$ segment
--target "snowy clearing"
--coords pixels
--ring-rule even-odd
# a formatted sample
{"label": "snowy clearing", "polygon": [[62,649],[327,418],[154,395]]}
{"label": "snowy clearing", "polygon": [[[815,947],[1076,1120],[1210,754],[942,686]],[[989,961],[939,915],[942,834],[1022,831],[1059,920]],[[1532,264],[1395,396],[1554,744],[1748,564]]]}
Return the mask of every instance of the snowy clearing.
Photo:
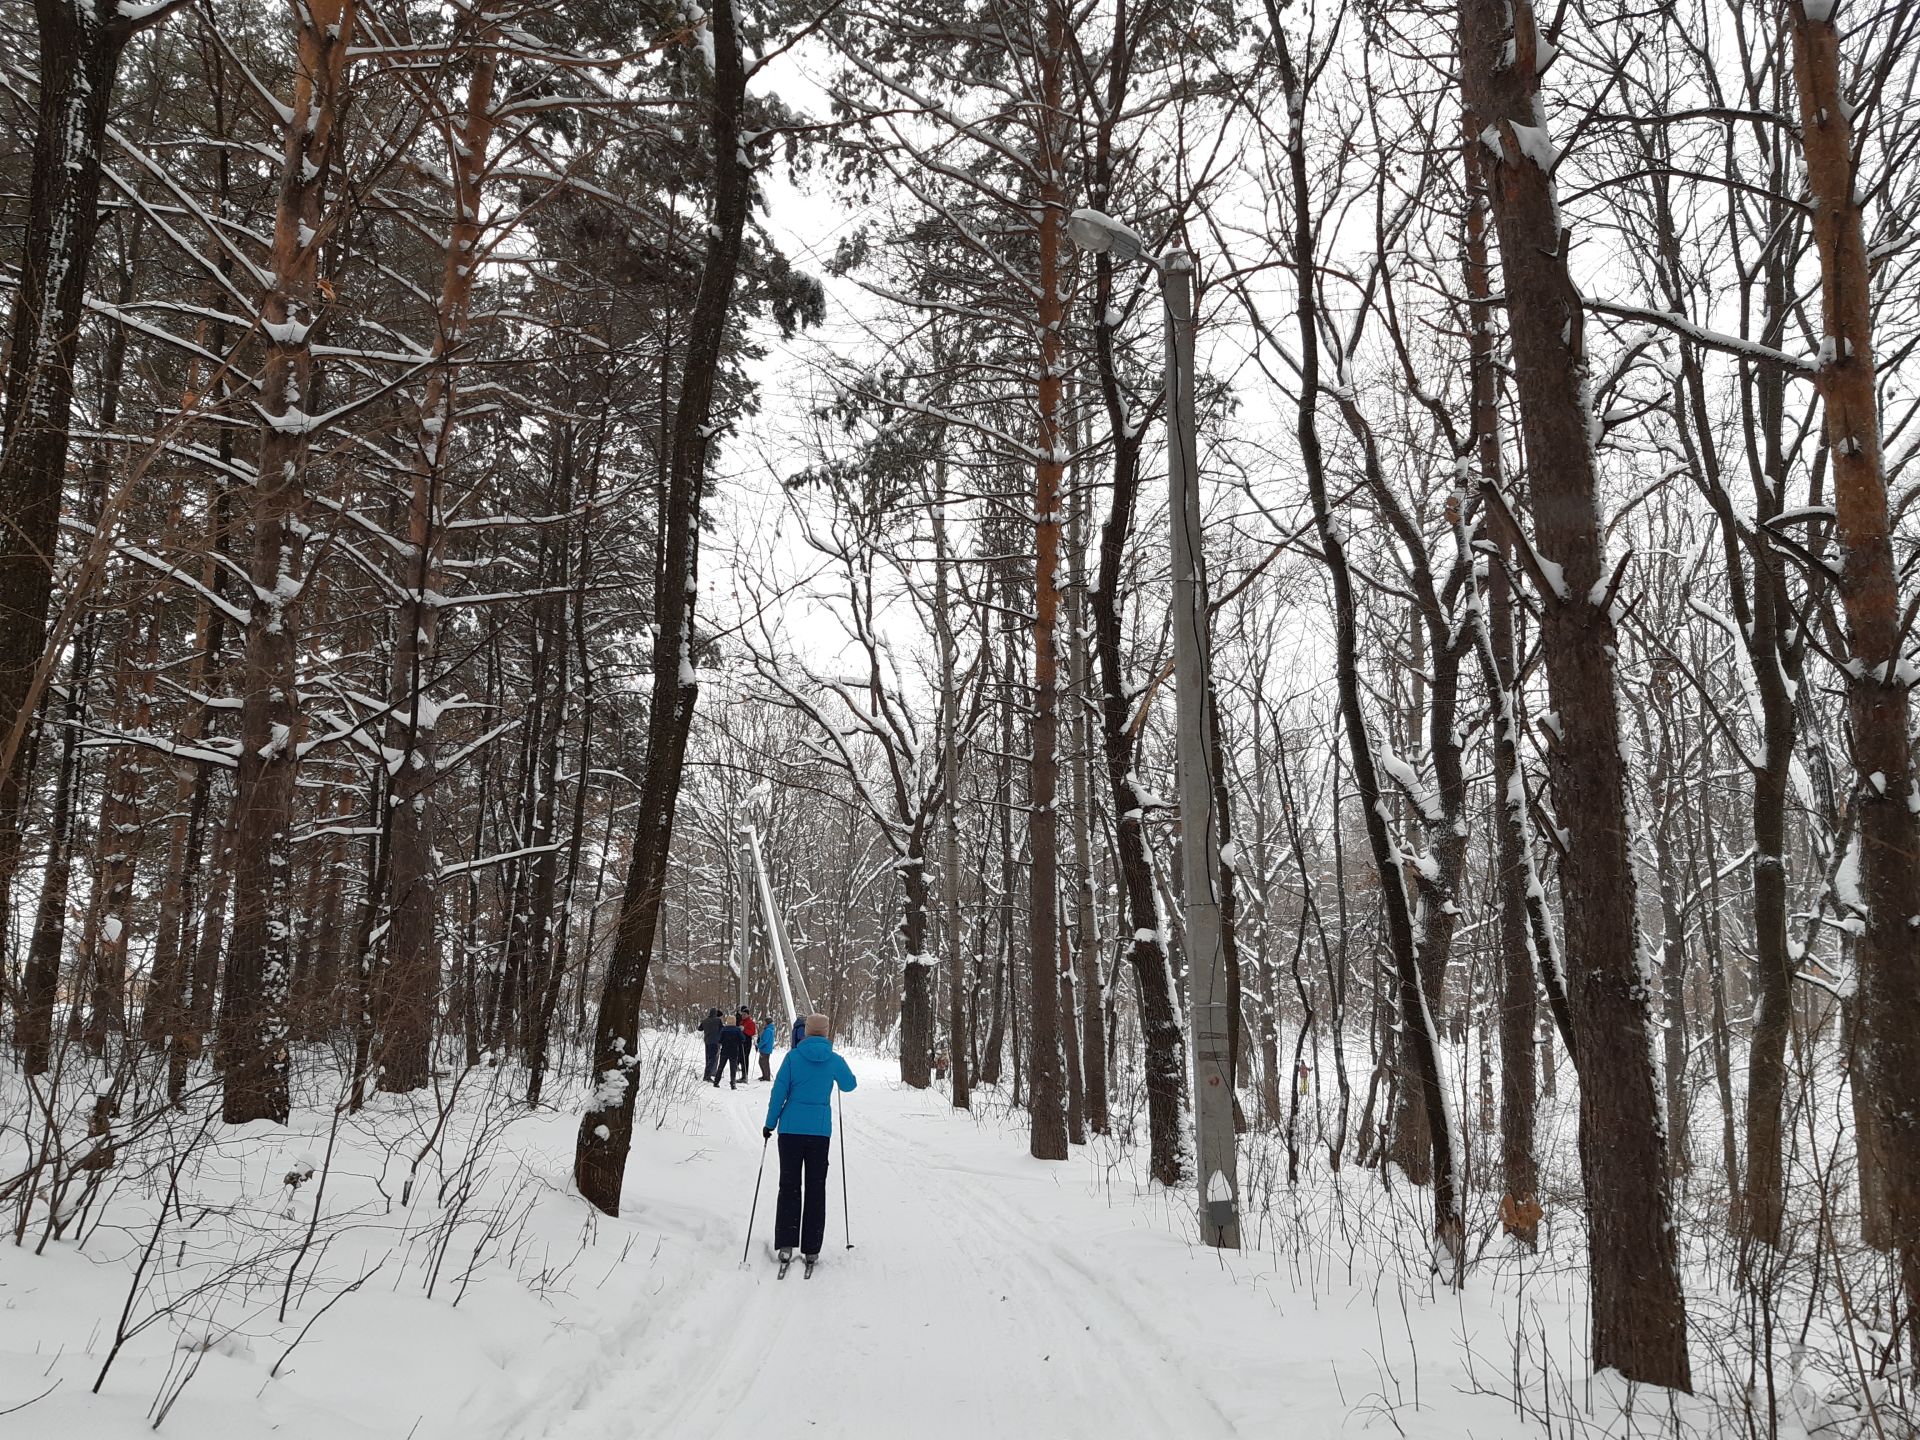
{"label": "snowy clearing", "polygon": [[[151,1166],[130,1150],[93,1197],[74,1203],[66,1238],[0,1248],[0,1393],[0,1432],[120,1440],[160,1429],[215,1440],[272,1435],[332,1440],[580,1440],[613,1432],[703,1440],[795,1437],[1116,1437],[1386,1434],[1424,1437],[1723,1433],[1711,1398],[1671,1412],[1665,1393],[1610,1388],[1583,1375],[1578,1237],[1548,1236],[1548,1258],[1523,1264],[1493,1240],[1459,1296],[1414,1283],[1426,1221],[1405,1186],[1385,1192],[1370,1171],[1287,1189],[1255,1154],[1246,1171],[1261,1228],[1242,1255],[1198,1246],[1184,1197],[1140,1187],[1131,1157],[1109,1142],[1078,1148],[1066,1166],[1030,1160],[1018,1115],[1003,1103],[961,1116],[940,1092],[903,1088],[891,1057],[853,1054],[861,1085],[844,1112],[852,1249],[845,1249],[837,1136],[827,1241],[819,1274],[778,1279],[769,1256],[777,1162],[770,1154],[747,1265],[740,1264],[768,1087],[700,1086],[697,1036],[645,1039],[639,1131],[621,1220],[597,1216],[568,1187],[574,1114],[519,1109],[515,1071],[470,1071],[445,1111],[384,1097],[339,1127],[327,1165],[329,1109],[304,1107],[288,1130],[199,1131],[190,1109],[150,1142]],[[1825,1414],[1805,1384],[1785,1407],[1812,1434]],[[167,1222],[155,1234],[172,1158],[181,1168]],[[1514,1396],[1516,1315],[1525,1377]],[[120,1328],[129,1336],[93,1395]]]}

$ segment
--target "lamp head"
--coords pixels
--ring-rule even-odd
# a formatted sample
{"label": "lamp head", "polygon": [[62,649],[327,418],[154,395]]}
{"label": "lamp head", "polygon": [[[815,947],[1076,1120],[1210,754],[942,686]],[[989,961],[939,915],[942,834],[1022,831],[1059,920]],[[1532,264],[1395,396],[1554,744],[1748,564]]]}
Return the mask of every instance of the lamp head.
{"label": "lamp head", "polygon": [[1069,214],[1066,227],[1070,238],[1078,248],[1093,254],[1107,253],[1122,261],[1133,261],[1145,255],[1147,247],[1140,235],[1124,223],[1100,211],[1081,206]]}

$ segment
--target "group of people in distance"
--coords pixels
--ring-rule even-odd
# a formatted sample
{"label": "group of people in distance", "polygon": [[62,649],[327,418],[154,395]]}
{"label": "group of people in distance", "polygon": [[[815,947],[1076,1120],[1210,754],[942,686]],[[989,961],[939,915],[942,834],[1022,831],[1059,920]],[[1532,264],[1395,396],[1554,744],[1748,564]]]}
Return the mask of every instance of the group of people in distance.
{"label": "group of people in distance", "polygon": [[742,1006],[729,1015],[718,1007],[710,1008],[699,1027],[706,1045],[706,1080],[717,1088],[724,1068],[734,1089],[747,1078],[748,1047],[758,1050],[761,1079],[773,1081],[763,1128],[763,1141],[779,1132],[780,1173],[775,1216],[775,1247],[784,1266],[798,1245],[810,1271],[821,1247],[825,1226],[826,1184],[833,1120],[833,1091],[853,1091],[858,1084],[846,1060],[833,1050],[828,1016],[817,1014],[795,1018],[790,1049],[776,1076],[769,1070],[774,1041],[774,1026],[756,1022],[749,1007]]}
{"label": "group of people in distance", "polygon": [[[772,1080],[771,1062],[774,1040],[772,1026],[759,1027],[749,1008],[743,1006],[733,1012],[731,1018],[718,1007],[710,1008],[699,1027],[704,1039],[706,1060],[704,1080],[718,1088],[723,1071],[728,1074],[731,1089],[748,1080],[748,1058],[750,1049],[757,1049],[761,1081]],[[797,1022],[795,1044],[799,1038],[799,1026]]]}

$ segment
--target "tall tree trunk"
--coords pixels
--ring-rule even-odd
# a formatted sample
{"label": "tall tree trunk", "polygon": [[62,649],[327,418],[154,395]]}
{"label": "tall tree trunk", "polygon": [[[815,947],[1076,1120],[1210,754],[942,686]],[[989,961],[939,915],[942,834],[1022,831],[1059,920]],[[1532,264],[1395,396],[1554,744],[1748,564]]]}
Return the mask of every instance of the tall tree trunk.
{"label": "tall tree trunk", "polygon": [[1459,11],[1462,85],[1473,125],[1486,149],[1532,493],[1531,504],[1542,567],[1542,636],[1557,745],[1552,756],[1557,815],[1572,837],[1561,875],[1572,1017],[1581,1076],[1579,1144],[1588,1210],[1593,1362],[1634,1380],[1691,1390],[1685,1319],[1668,1189],[1666,1145],[1651,1061],[1652,1036],[1636,940],[1636,884],[1629,851],[1626,786],[1614,673],[1615,638],[1586,396],[1582,301],[1568,271],[1567,244],[1549,170],[1551,156],[1539,91],[1543,50],[1529,0],[1462,0]]}
{"label": "tall tree trunk", "polygon": [[1035,494],[1034,682],[1027,814],[1030,855],[1027,953],[1031,967],[1028,1081],[1031,1155],[1043,1159],[1065,1159],[1068,1154],[1060,1011],[1058,891],[1059,670],[1057,644],[1064,432],[1062,422],[1063,280],[1060,251],[1064,209],[1063,142],[1059,127],[1066,61],[1066,0],[1047,0],[1042,54],[1038,57],[1041,89],[1037,135],[1042,184],[1037,208],[1038,290],[1037,451]]}
{"label": "tall tree trunk", "polygon": [[[1500,552],[1488,566],[1484,606],[1472,609],[1483,684],[1493,703],[1494,729],[1492,752],[1496,879],[1498,894],[1498,1024],[1501,1058],[1502,1219],[1505,1230],[1529,1250],[1537,1245],[1539,1180],[1536,1144],[1536,959],[1529,929],[1528,896],[1534,880],[1514,701],[1514,635],[1511,575],[1513,540],[1492,496],[1483,493],[1483,510]],[[1491,267],[1488,243],[1489,204],[1479,141],[1469,123],[1462,152],[1467,198],[1465,260],[1473,437],[1483,490],[1500,487],[1503,477]]]}
{"label": "tall tree trunk", "polygon": [[902,1083],[923,1090],[932,1084],[932,1064],[935,1041],[934,975],[936,959],[931,952],[932,931],[922,825],[916,824],[911,834],[909,853],[899,862],[903,904],[901,935],[904,956],[900,1005],[899,1064]]}
{"label": "tall tree trunk", "polygon": [[1066,1082],[1066,1121],[1069,1144],[1086,1144],[1085,1094],[1077,1008],[1073,943],[1069,926],[1063,922],[1059,930],[1059,999]]}
{"label": "tall tree trunk", "polygon": [[1082,486],[1071,504],[1068,546],[1070,587],[1069,656],[1071,711],[1074,848],[1073,878],[1075,951],[1066,963],[1076,968],[1084,1033],[1079,1047],[1085,1123],[1095,1134],[1106,1134],[1110,1127],[1103,988],[1095,904],[1095,881],[1092,842],[1095,808],[1092,786],[1092,697],[1089,672],[1086,567],[1086,517],[1091,495]]}
{"label": "tall tree trunk", "polygon": [[946,526],[947,488],[945,447],[936,456],[932,523],[935,546],[935,624],[941,664],[941,734],[943,781],[941,801],[942,853],[941,882],[948,971],[947,1052],[951,1069],[951,1103],[955,1109],[970,1109],[972,1070],[966,1017],[965,978],[968,969],[963,952],[959,820],[960,786],[958,662],[949,597],[951,560]]}
{"label": "tall tree trunk", "polygon": [[88,278],[101,216],[102,151],[121,55],[136,27],[112,0],[36,0],[38,82],[35,135],[25,232],[5,359],[4,410],[0,417],[0,591],[0,859],[0,935],[5,933],[11,883],[18,859],[19,829],[34,679],[44,649],[67,464],[76,363]]}
{"label": "tall tree trunk", "polygon": [[443,260],[433,348],[412,451],[402,599],[395,614],[386,748],[400,758],[391,768],[390,823],[382,888],[387,907],[386,961],[376,993],[380,1054],[379,1088],[400,1093],[421,1087],[429,1082],[440,981],[440,961],[435,929],[440,904],[436,842],[437,706],[426,694],[437,660],[443,493],[451,444],[458,419],[461,354],[470,337],[472,292],[480,267],[482,189],[494,130],[494,88],[499,55],[496,29],[490,24],[473,42],[475,57],[459,128],[449,148],[453,206]]}
{"label": "tall tree trunk", "polygon": [[1168,1188],[1182,1184],[1189,1174],[1186,1046],[1144,822],[1145,796],[1136,770],[1138,746],[1133,710],[1141,697],[1129,681],[1124,648],[1123,571],[1131,542],[1139,488],[1139,440],[1131,425],[1129,402],[1119,388],[1112,330],[1106,323],[1113,296],[1111,261],[1102,255],[1096,259],[1095,351],[1112,444],[1112,496],[1100,534],[1097,582],[1089,597],[1100,684],[1100,731],[1112,806],[1114,842],[1122,894],[1122,923],[1140,1016],[1149,1138],[1149,1170],[1154,1179]]}
{"label": "tall tree trunk", "polygon": [[1908,676],[1904,672],[1899,587],[1893,554],[1877,401],[1869,268],[1852,130],[1854,104],[1843,90],[1834,4],[1786,0],[1783,19],[1790,32],[1803,152],[1814,203],[1813,232],[1820,260],[1823,339],[1815,384],[1823,403],[1840,551],[1840,590],[1848,641],[1847,704],[1855,779],[1852,789],[1865,929],[1855,941],[1865,1078],[1879,1125],[1874,1136],[1861,1135],[1861,1171],[1875,1164],[1883,1171],[1892,1235],[1900,1256],[1912,1344],[1920,1347],[1920,931],[1913,914],[1920,891],[1920,815],[1915,815]]}
{"label": "tall tree trunk", "polygon": [[[528,1105],[538,1105],[551,1059],[552,1031],[565,973],[566,900],[560,893],[560,845],[556,837],[556,811],[570,680],[567,594],[543,596],[536,606],[536,666],[542,673],[541,687],[552,692],[551,704],[542,707],[535,801],[530,841],[541,850],[534,858],[527,932],[537,980],[536,996],[525,1048],[529,1076]],[[566,513],[573,504],[572,436],[564,435],[551,504],[555,513]],[[569,831],[569,884],[577,858],[584,821],[585,759],[575,788],[575,804]],[[561,535],[552,548],[558,570],[548,567],[549,583],[565,586],[571,579],[568,541]]]}
{"label": "tall tree trunk", "polygon": [[[1138,777],[1134,706],[1141,697],[1131,684],[1126,664],[1123,579],[1137,509],[1141,442],[1130,398],[1122,388],[1115,342],[1116,293],[1112,258],[1096,256],[1092,327],[1095,366],[1110,439],[1112,490],[1107,514],[1101,525],[1096,583],[1088,597],[1099,682],[1100,736],[1112,806],[1114,849],[1121,894],[1119,919],[1139,1012],[1149,1138],[1149,1172],[1162,1186],[1178,1186],[1189,1177],[1189,1097],[1186,1041],[1155,884],[1144,818],[1143,788]],[[1097,209],[1111,209],[1115,166],[1114,126],[1124,111],[1134,50],[1130,6],[1115,8],[1103,121],[1097,126],[1088,200]]]}
{"label": "tall tree trunk", "polygon": [[675,408],[655,604],[656,631],[646,767],[629,870],[594,1033],[592,1070],[599,1083],[578,1130],[574,1167],[575,1180],[584,1198],[608,1215],[618,1215],[637,1095],[629,1071],[636,1062],[643,993],[657,928],[685,751],[698,691],[694,657],[694,613],[700,497],[706,480],[713,402],[741,259],[752,184],[741,131],[746,82],[732,0],[714,0],[706,22],[713,40],[713,67],[706,99],[714,174],[713,203],[698,291],[691,311],[678,401]]}
{"label": "tall tree trunk", "polygon": [[220,1015],[217,1058],[225,1081],[224,1119],[235,1124],[266,1118],[284,1124],[289,1112],[286,1007],[290,974],[288,898],[293,810],[302,726],[298,689],[298,625],[306,546],[306,468],[313,415],[313,332],[325,315],[317,264],[327,225],[326,189],[335,156],[336,131],[345,101],[345,75],[356,16],[356,0],[307,0],[293,7],[298,49],[270,265],[273,279],[260,308],[268,343],[259,406],[264,421],[260,433],[249,575],[252,593],[245,635],[240,752],[233,809],[235,911]]}

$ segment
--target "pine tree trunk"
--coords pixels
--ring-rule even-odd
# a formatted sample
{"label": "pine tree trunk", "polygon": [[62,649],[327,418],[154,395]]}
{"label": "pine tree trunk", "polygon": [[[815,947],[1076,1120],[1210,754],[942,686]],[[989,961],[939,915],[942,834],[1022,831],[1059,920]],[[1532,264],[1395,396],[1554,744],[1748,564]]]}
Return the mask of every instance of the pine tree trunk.
{"label": "pine tree trunk", "polygon": [[1814,207],[1812,228],[1820,259],[1823,338],[1815,385],[1822,399],[1840,553],[1839,585],[1848,641],[1847,704],[1855,776],[1852,789],[1865,926],[1854,947],[1860,983],[1857,1023],[1863,1028],[1866,1090],[1880,1124],[1873,1135],[1861,1134],[1861,1171],[1878,1161],[1884,1174],[1892,1236],[1900,1254],[1912,1343],[1920,1347],[1920,929],[1914,918],[1920,887],[1920,816],[1914,812],[1909,677],[1903,673],[1901,599],[1893,552],[1876,388],[1869,267],[1852,132],[1853,101],[1842,88],[1840,38],[1831,2],[1814,7],[1803,0],[1787,0],[1783,13],[1791,37],[1801,140]]}
{"label": "pine tree trunk", "polygon": [[419,411],[412,453],[402,600],[395,614],[387,749],[400,757],[391,774],[390,822],[382,890],[387,902],[386,960],[376,994],[381,1090],[405,1093],[429,1083],[440,986],[439,948],[436,939],[440,889],[436,846],[437,706],[426,693],[436,667],[442,549],[446,532],[441,513],[450,449],[459,416],[460,353],[468,342],[472,290],[479,271],[482,190],[494,128],[494,87],[499,54],[497,31],[490,26],[473,40],[475,59],[457,139],[450,147],[453,207],[435,317],[434,353]]}
{"label": "pine tree trunk", "polygon": [[647,761],[628,875],[594,1034],[592,1070],[599,1086],[582,1119],[575,1151],[574,1178],[584,1198],[608,1215],[618,1215],[637,1095],[629,1070],[636,1061],[643,993],[655,941],[686,745],[698,691],[694,657],[694,613],[700,497],[706,481],[713,402],[741,260],[751,187],[742,129],[746,82],[732,0],[714,0],[706,21],[713,40],[713,69],[707,103],[714,180],[713,205],[674,414],[661,545]]}
{"label": "pine tree trunk", "polygon": [[307,0],[294,8],[298,50],[270,265],[273,280],[260,309],[269,343],[258,405],[262,413],[249,573],[252,590],[243,659],[240,753],[233,810],[235,911],[219,1023],[217,1059],[225,1081],[224,1119],[234,1125],[262,1118],[285,1124],[289,1111],[286,1011],[290,973],[288,893],[296,778],[303,725],[298,690],[298,628],[306,549],[306,468],[313,411],[313,332],[325,315],[317,263],[327,226],[326,189],[335,156],[336,129],[345,101],[345,75],[357,0]]}

